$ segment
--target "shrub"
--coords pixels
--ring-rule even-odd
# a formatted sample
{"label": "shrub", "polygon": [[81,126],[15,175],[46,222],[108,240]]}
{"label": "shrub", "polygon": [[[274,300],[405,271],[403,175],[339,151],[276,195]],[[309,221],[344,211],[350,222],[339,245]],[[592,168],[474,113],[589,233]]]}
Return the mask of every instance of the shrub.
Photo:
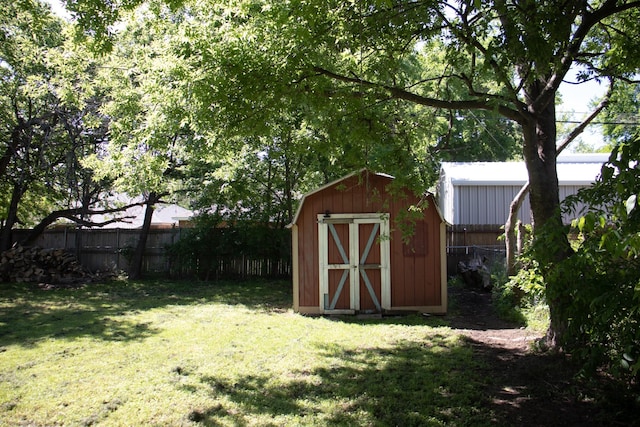
{"label": "shrub", "polygon": [[246,221],[239,221],[231,223],[224,222],[213,216],[203,216],[196,221],[196,226],[185,233],[179,241],[167,248],[172,260],[173,270],[182,275],[194,275],[200,279],[231,278],[242,275],[242,267],[238,268],[237,263],[243,263],[247,260],[262,260],[259,264],[259,271],[251,271],[249,275],[268,277],[278,277],[288,274],[288,270],[282,268],[282,264],[289,264],[291,255],[289,230],[276,228],[261,223]]}
{"label": "shrub", "polygon": [[567,340],[564,344],[588,369],[593,370],[602,366],[607,366],[609,371],[617,376],[627,376],[631,378],[638,375],[640,350],[640,263],[637,256],[640,241],[638,233],[626,234],[621,224],[609,224],[600,216],[598,221],[581,221],[580,229],[583,240],[577,251],[555,268],[553,280],[560,280],[565,284],[562,297],[570,299],[566,307],[567,329]]}
{"label": "shrub", "polygon": [[[588,369],[606,367],[609,372],[621,378],[637,381],[640,368],[640,208],[637,203],[640,192],[640,173],[637,160],[640,156],[640,141],[619,145],[613,152],[608,162],[603,166],[600,178],[593,187],[580,191],[576,197],[569,198],[564,205],[567,210],[573,210],[579,202],[588,203],[589,210],[573,222],[574,228],[579,233],[575,253],[551,268],[547,279],[563,283],[558,295],[547,295],[548,298],[558,298],[564,301],[562,317],[566,320],[566,339],[563,345]],[[544,251],[544,241],[540,247]]]}
{"label": "shrub", "polygon": [[499,315],[504,319],[514,321],[532,327],[537,330],[546,328],[547,322],[540,319],[540,313],[546,311],[539,308],[546,307],[544,296],[544,280],[536,262],[532,257],[528,249],[518,258],[518,262],[521,267],[517,274],[512,277],[507,277],[505,268],[494,270],[492,281],[495,285],[493,289],[493,300]]}

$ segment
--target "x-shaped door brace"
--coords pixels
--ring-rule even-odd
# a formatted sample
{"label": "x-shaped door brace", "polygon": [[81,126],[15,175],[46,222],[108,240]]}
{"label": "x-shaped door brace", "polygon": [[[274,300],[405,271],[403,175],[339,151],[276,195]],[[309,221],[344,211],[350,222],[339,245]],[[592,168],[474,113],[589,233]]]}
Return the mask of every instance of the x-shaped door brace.
{"label": "x-shaped door brace", "polygon": [[[366,271],[366,267],[372,267],[365,264],[380,228],[380,223],[375,223],[358,264],[352,267],[358,270],[377,310],[382,312],[382,309]],[[328,227],[336,245],[344,264],[350,264],[350,261],[346,253],[335,228],[333,223],[329,223]],[[348,270],[344,270],[335,293],[328,308],[330,310],[335,309],[338,300],[340,296],[349,273]],[[374,268],[380,268],[379,264],[374,266]]]}

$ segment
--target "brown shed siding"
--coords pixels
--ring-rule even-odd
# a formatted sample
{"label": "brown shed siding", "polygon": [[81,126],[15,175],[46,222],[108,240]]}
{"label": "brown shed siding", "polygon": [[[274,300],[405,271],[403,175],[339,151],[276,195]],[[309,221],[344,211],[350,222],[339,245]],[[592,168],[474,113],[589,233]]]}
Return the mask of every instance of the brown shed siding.
{"label": "brown shed siding", "polygon": [[[409,245],[404,244],[396,221],[399,212],[419,201],[407,191],[403,197],[389,195],[386,188],[393,178],[363,171],[306,196],[293,224],[294,250],[294,291],[298,292],[294,299],[294,308],[302,312],[322,312],[319,287],[320,268],[319,264],[318,215],[328,212],[332,214],[389,213],[390,237],[390,260],[391,306],[395,309],[426,309],[435,312],[446,312],[446,287],[443,283],[444,276],[442,271],[443,257],[442,231],[444,223],[436,206],[433,197],[429,196],[429,206],[424,212],[424,219],[416,222],[415,233]],[[374,302],[360,280],[360,307],[365,310],[375,308]],[[367,271],[371,285],[377,295],[381,292],[381,272],[375,269]],[[348,247],[349,235],[347,224],[335,224],[335,230],[341,242]],[[373,229],[372,224],[360,224],[362,232],[359,236],[360,248],[364,247]],[[377,242],[364,264],[379,264],[380,260],[379,242]],[[328,249],[329,263],[342,263],[337,247],[330,243]],[[349,294],[340,296],[335,309],[349,307]],[[331,283],[339,281],[340,271],[329,271]]]}
{"label": "brown shed siding", "polygon": [[[379,201],[375,203],[367,194],[368,190],[373,193],[382,194],[389,182],[379,178],[385,178],[374,175],[369,175],[369,182],[360,182],[360,177],[356,176],[350,177],[336,185],[311,195],[305,199],[303,207],[296,224],[298,228],[300,297],[300,306],[320,306],[319,293],[317,287],[319,273],[318,232],[316,215],[324,213],[328,211],[332,213],[360,213],[381,212],[382,205]],[[308,284],[317,284],[312,287]]]}
{"label": "brown shed siding", "polygon": [[439,229],[441,222],[436,209],[426,209],[425,214],[424,227],[416,227],[414,236],[412,240],[422,241],[424,248],[424,256],[418,252],[409,256],[410,250],[403,242],[399,233],[392,234],[391,274],[392,288],[392,301],[394,306],[437,306],[442,304],[440,284],[441,280],[441,265],[440,236]]}

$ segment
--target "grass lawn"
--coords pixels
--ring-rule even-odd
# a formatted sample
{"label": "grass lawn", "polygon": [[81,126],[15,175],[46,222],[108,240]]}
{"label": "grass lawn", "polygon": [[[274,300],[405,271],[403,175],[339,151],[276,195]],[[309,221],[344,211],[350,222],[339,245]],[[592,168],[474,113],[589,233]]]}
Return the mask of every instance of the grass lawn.
{"label": "grass lawn", "polygon": [[279,425],[489,425],[494,415],[487,407],[481,363],[472,357],[472,349],[438,318],[411,317],[370,320],[314,318],[294,314],[290,308],[291,292],[288,282],[204,283],[149,281],[89,285],[82,289],[42,290],[33,285],[0,284],[0,425],[69,425],[78,426],[207,425],[212,426]]}

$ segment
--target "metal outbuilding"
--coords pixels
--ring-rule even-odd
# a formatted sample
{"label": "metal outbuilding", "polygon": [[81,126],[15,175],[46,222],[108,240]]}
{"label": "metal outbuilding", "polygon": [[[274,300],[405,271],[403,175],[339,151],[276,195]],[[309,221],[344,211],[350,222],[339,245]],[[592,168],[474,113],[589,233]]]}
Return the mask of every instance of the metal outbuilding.
{"label": "metal outbuilding", "polygon": [[[421,201],[407,189],[390,189],[394,178],[387,175],[361,170],[304,195],[291,224],[292,240],[293,304],[296,312],[311,314],[385,313],[399,311],[412,311],[445,314],[447,309],[445,223],[432,195],[426,195],[427,206],[417,217],[410,215],[412,206],[417,206]],[[413,235],[403,237],[402,226],[408,224],[406,217],[411,217]]]}
{"label": "metal outbuilding", "polygon": [[[439,203],[446,221],[453,225],[500,225],[506,223],[510,203],[528,179],[527,171],[524,162],[444,162],[441,166],[440,179],[438,189]],[[557,167],[560,198],[561,200],[583,188],[592,185],[600,172],[602,165],[609,157],[607,153],[579,154],[568,153],[557,157]],[[526,224],[531,223],[530,208],[528,195],[519,211],[519,219]],[[566,216],[563,220],[569,224],[572,218]]]}

